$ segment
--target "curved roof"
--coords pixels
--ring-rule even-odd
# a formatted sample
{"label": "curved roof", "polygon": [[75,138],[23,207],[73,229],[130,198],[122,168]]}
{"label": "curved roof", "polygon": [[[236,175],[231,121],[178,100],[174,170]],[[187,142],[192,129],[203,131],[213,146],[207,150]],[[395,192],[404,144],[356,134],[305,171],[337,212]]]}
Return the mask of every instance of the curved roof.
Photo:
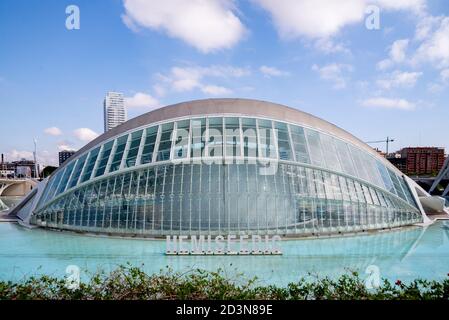
{"label": "curved roof", "polygon": [[[189,116],[209,115],[218,114],[226,114],[250,116],[254,116],[267,118],[294,123],[319,130],[341,138],[363,149],[370,153],[378,156],[378,154],[369,146],[348,132],[329,122],[305,112],[280,104],[264,101],[250,99],[232,98],[221,98],[217,99],[210,99],[196,100],[169,105],[149,112],[134,118],[112,129],[101,135],[87,144],[75,153],[71,158],[74,158],[104,141],[133,129],[153,123],[171,119]],[[387,161],[381,157],[378,157],[391,168],[397,169]],[[71,161],[66,161],[62,167]]]}

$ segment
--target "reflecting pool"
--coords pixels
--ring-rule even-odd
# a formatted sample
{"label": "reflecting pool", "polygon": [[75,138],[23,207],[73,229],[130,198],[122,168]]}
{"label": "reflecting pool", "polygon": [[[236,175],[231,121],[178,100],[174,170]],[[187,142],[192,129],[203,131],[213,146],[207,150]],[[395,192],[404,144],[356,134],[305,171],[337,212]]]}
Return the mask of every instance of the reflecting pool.
{"label": "reflecting pool", "polygon": [[143,268],[148,273],[158,272],[168,266],[177,271],[183,271],[195,268],[214,270],[221,268],[231,277],[243,271],[247,277],[258,276],[260,284],[272,284],[284,285],[310,273],[315,275],[335,277],[350,270],[358,271],[365,278],[368,271],[379,270],[380,276],[393,281],[399,279],[407,281],[419,277],[429,279],[440,279],[446,277],[449,272],[449,222],[440,221],[426,228],[410,227],[405,229],[365,235],[350,236],[335,238],[288,240],[281,242],[283,256],[165,256],[165,241],[155,240],[122,239],[81,235],[38,229],[26,229],[15,223],[0,223],[0,280],[19,280],[31,275],[48,274],[56,276],[64,276],[68,266],[75,265],[81,269],[81,277],[85,280],[97,270],[111,271],[121,264],[130,263]]}

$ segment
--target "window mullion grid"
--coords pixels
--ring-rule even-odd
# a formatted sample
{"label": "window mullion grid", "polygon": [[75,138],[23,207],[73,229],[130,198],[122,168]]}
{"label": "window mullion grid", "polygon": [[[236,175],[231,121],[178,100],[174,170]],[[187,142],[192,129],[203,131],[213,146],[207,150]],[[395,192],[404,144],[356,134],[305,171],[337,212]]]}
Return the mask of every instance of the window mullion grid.
{"label": "window mullion grid", "polygon": [[76,182],[75,187],[80,184],[81,180],[83,176],[91,156],[92,150],[91,150],[86,157],[84,163],[83,162],[83,167],[77,180],[77,184]]}
{"label": "window mullion grid", "polygon": [[[155,232],[156,232],[155,227],[155,208],[156,202],[157,188],[158,182],[157,184],[158,178],[158,166],[154,167],[154,187],[153,196],[152,217],[152,231]],[[155,159],[154,156],[153,159]]]}
{"label": "window mullion grid", "polygon": [[[187,164],[182,163],[181,165],[180,163],[181,169],[181,174],[180,187],[180,191],[178,197],[180,211],[179,214],[179,231],[183,230],[182,229],[182,223],[183,205],[184,195],[183,190],[184,182],[184,169],[186,165]],[[190,153],[190,147],[189,149],[189,155]]]}
{"label": "window mullion grid", "polygon": [[[123,174],[121,181],[120,192],[119,191],[120,202],[123,202],[123,188],[125,183],[126,175],[127,174]],[[117,215],[117,229],[120,229],[120,223],[121,209],[122,205],[119,205],[119,209]]]}
{"label": "window mullion grid", "polygon": [[292,156],[294,162],[298,162],[296,155],[296,152],[295,147],[293,141],[290,125],[291,124],[286,124],[287,126],[288,134]]}
{"label": "window mullion grid", "polygon": [[141,159],[145,143],[147,135],[147,132],[148,128],[144,129],[143,129],[142,135],[141,138],[135,164],[137,166],[141,164]]}
{"label": "window mullion grid", "polygon": [[209,118],[206,117],[206,121],[205,126],[206,126],[205,131],[205,139],[204,154],[204,158],[208,158],[209,156]]}
{"label": "window mullion grid", "polygon": [[129,133],[128,135],[126,144],[119,167],[118,171],[119,171],[125,168],[125,165],[129,151],[132,139],[132,133]]}
{"label": "window mullion grid", "polygon": [[154,146],[153,155],[153,157],[151,163],[155,163],[157,159],[157,155],[159,150],[159,146],[162,130],[162,125],[159,125],[158,128],[157,134]]}
{"label": "window mullion grid", "polygon": [[128,172],[129,176],[129,183],[128,190],[125,195],[125,200],[127,205],[126,216],[125,226],[125,230],[128,230],[129,222],[130,201],[130,197],[132,186],[134,182],[135,178],[135,171],[130,171]]}
{"label": "window mullion grid", "polygon": [[175,175],[175,167],[176,167],[173,163],[172,165],[172,178],[170,194],[170,231],[174,230],[173,229],[173,209],[174,193]]}
{"label": "window mullion grid", "polygon": [[114,140],[108,160],[104,171],[104,175],[108,174],[110,170],[111,165],[117,148],[118,138]]}
{"label": "window mullion grid", "polygon": [[[275,153],[274,158],[278,160],[280,159],[278,147],[278,137],[277,130],[275,127],[275,122],[270,120],[271,124],[271,128],[272,132],[269,136],[273,138],[273,142],[275,150]],[[271,155],[271,147],[270,149],[270,156],[268,157],[272,158]],[[270,144],[271,146],[271,143]]]}
{"label": "window mullion grid", "polygon": [[312,163],[313,165],[312,153],[311,155],[310,148],[308,138],[307,132],[306,130],[308,129],[303,128],[304,138],[305,147],[308,154],[309,160],[311,165]]}
{"label": "window mullion grid", "polygon": [[256,119],[256,126],[257,140],[257,144],[258,156],[259,158],[263,158],[263,154],[261,148],[260,134],[259,129],[259,121],[260,120]]}
{"label": "window mullion grid", "polygon": [[[190,159],[191,157],[192,150],[191,149],[192,145],[193,133],[192,134],[193,127],[192,123],[196,120],[195,119],[191,119],[189,122],[189,126],[188,139],[187,148],[186,153],[187,151],[186,159]],[[200,127],[199,131],[201,132],[201,124],[200,122]],[[200,136],[200,142],[202,138]]]}
{"label": "window mullion grid", "polygon": [[162,168],[163,168],[163,177],[162,184],[161,197],[160,195],[161,201],[161,213],[160,218],[161,216],[160,226],[160,230],[162,234],[163,230],[165,209],[165,192],[166,180],[166,176],[167,168],[165,164]]}
{"label": "window mullion grid", "polygon": [[143,220],[142,223],[142,232],[145,233],[146,229],[146,216],[148,197],[148,183],[150,179],[150,175],[149,177],[151,167],[148,167],[147,170],[145,185],[144,200]]}
{"label": "window mullion grid", "polygon": [[105,144],[101,145],[99,152],[98,152],[96,160],[94,166],[90,175],[89,180],[94,178],[97,170],[98,168],[99,163],[101,160],[103,152],[104,152]]}
{"label": "window mullion grid", "polygon": [[222,117],[222,155],[224,163],[227,163],[226,159],[227,153],[227,141],[225,117]]}
{"label": "window mullion grid", "polygon": [[176,120],[173,124],[173,129],[171,135],[171,142],[170,153],[169,158],[171,162],[173,161],[174,157],[174,150],[176,142],[177,136],[177,124]]}
{"label": "window mullion grid", "polygon": [[242,123],[242,119],[243,118],[239,117],[239,125],[240,143],[240,155],[243,160],[245,158],[244,153],[244,141],[243,132]]}
{"label": "window mullion grid", "polygon": [[106,180],[100,183],[100,186],[97,199],[97,203],[94,223],[94,227],[97,228],[98,218],[98,213],[100,205],[99,204],[100,199],[101,195],[101,185],[106,182],[106,185],[104,190],[103,199],[103,218],[104,216],[104,212],[106,205],[106,199],[108,190],[109,182],[110,179],[106,179]]}
{"label": "window mullion grid", "polygon": [[59,189],[60,185],[61,184],[64,177],[65,173],[68,168],[68,166],[66,166],[63,171],[61,175],[57,185],[55,189],[54,190],[52,197],[54,197]]}

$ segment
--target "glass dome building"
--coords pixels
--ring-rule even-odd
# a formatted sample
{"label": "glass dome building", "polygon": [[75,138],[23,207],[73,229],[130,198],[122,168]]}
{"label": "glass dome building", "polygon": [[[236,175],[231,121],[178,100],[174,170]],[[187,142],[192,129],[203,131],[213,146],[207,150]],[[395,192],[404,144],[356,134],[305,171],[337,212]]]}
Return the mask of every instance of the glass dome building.
{"label": "glass dome building", "polygon": [[100,136],[85,146],[68,160],[24,200],[17,215],[25,223],[48,228],[120,235],[158,237],[170,235],[221,235],[232,234],[297,236],[353,232],[402,226],[428,221],[418,195],[425,195],[423,190],[367,145],[342,129],[309,114],[281,105],[261,101],[241,99],[210,99],[181,103],[161,108],[132,119]]}

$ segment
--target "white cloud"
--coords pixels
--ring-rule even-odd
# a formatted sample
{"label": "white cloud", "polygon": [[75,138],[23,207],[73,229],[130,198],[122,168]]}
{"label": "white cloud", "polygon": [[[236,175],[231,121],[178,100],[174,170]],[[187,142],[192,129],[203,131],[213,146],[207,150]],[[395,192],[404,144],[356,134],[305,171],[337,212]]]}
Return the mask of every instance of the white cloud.
{"label": "white cloud", "polygon": [[365,0],[305,0],[301,1],[293,0],[253,0],[270,13],[276,28],[281,37],[289,39],[298,37],[317,38],[325,38],[337,34],[344,26],[359,22],[363,19],[365,6]]}
{"label": "white cloud", "polygon": [[352,66],[345,64],[332,63],[324,66],[320,67],[316,64],[312,66],[312,70],[317,72],[320,76],[321,79],[332,82],[335,89],[341,89],[346,87],[348,81],[348,77],[344,74],[353,70]]}
{"label": "white cloud", "polygon": [[76,138],[84,142],[88,142],[96,138],[99,134],[92,130],[88,128],[79,128],[73,131]]}
{"label": "white cloud", "polygon": [[38,152],[37,160],[42,170],[43,168],[44,167],[49,165],[54,166],[58,166],[58,160],[57,153],[53,152],[49,152],[48,150],[44,150],[40,152]]}
{"label": "white cloud", "polygon": [[384,89],[391,89],[395,87],[404,88],[409,88],[414,87],[418,79],[422,74],[422,72],[403,72],[396,70],[388,75],[387,77],[379,80],[377,80],[377,85]]}
{"label": "white cloud", "polygon": [[427,85],[427,91],[433,94],[441,92],[444,88],[444,85],[443,85],[439,83],[432,82]]}
{"label": "white cloud", "polygon": [[65,150],[69,151],[73,151],[77,150],[73,147],[73,143],[72,142],[67,140],[62,140],[64,141],[59,141],[57,144],[57,148],[59,151],[63,151]]}
{"label": "white cloud", "polygon": [[268,77],[274,77],[285,76],[289,75],[289,73],[285,71],[283,71],[277,68],[263,65],[259,69],[261,73]]}
{"label": "white cloud", "polygon": [[393,64],[392,60],[388,59],[384,59],[384,60],[379,61],[376,66],[379,70],[385,70],[393,66]]}
{"label": "white cloud", "polygon": [[408,110],[412,110],[415,108],[415,104],[408,101],[404,99],[397,99],[381,97],[377,97],[375,98],[371,98],[361,101],[361,105],[365,107],[379,108],[392,109]]}
{"label": "white cloud", "polygon": [[402,40],[398,40],[393,43],[391,48],[390,55],[391,59],[395,62],[403,62],[406,56],[406,52],[405,52],[408,46],[409,40],[407,39],[400,39]]}
{"label": "white cloud", "polygon": [[[449,68],[449,16],[431,16],[426,13],[422,13],[417,24],[413,41],[411,42],[407,39],[397,40],[392,44],[389,54],[389,58],[381,61],[376,65],[379,69],[384,70],[398,63],[405,63],[415,67],[424,64],[429,64],[438,69]],[[412,43],[413,48],[409,48]],[[408,55],[405,51],[409,51]]]}
{"label": "white cloud", "polygon": [[131,30],[134,32],[140,32],[141,29],[135,24],[132,18],[131,18],[127,15],[122,15],[121,18],[122,18],[122,22]]}
{"label": "white cloud", "polygon": [[125,104],[127,108],[144,108],[155,109],[161,106],[158,100],[150,95],[142,92],[137,92],[134,96],[130,97],[125,97]]}
{"label": "white cloud", "polygon": [[7,161],[17,161],[23,159],[32,160],[34,159],[33,152],[29,151],[12,149],[9,153],[8,151],[5,156]]}
{"label": "white cloud", "polygon": [[241,40],[245,33],[245,27],[235,13],[237,11],[232,0],[194,0],[190,1],[180,0],[149,1],[145,0],[125,0],[124,5],[126,13],[122,18],[125,24],[132,30],[136,30],[136,26],[157,30],[162,30],[172,37],[180,39],[192,46],[205,53],[225,48],[231,48]]}
{"label": "white cloud", "polygon": [[327,38],[322,38],[315,41],[314,46],[317,49],[327,54],[340,53],[345,53],[349,55],[350,51],[346,46],[341,43],[337,43],[331,39]]}
{"label": "white cloud", "polygon": [[395,1],[389,0],[377,0],[373,1],[370,1],[373,3],[380,6],[382,8],[386,10],[409,10],[418,14],[420,14],[426,7],[426,0],[393,0]]}
{"label": "white cloud", "polygon": [[233,90],[215,84],[209,83],[210,78],[220,78],[225,79],[234,78],[238,78],[249,75],[250,71],[244,68],[239,68],[228,66],[215,66],[205,67],[194,66],[190,67],[171,67],[169,74],[158,74],[157,76],[159,83],[155,85],[158,86],[160,91],[171,90],[177,92],[187,92],[197,89],[206,94],[215,95],[223,95],[231,93]]}
{"label": "white cloud", "polygon": [[389,58],[381,61],[377,64],[377,68],[381,70],[384,70],[391,67],[392,66],[396,63],[401,63],[402,61],[403,63],[406,58],[406,51],[408,47],[409,41],[408,39],[402,39],[394,41],[390,48],[389,53]]}
{"label": "white cloud", "polygon": [[201,86],[201,91],[204,93],[212,95],[227,95],[233,92],[229,89],[221,86],[211,85],[203,85],[205,86]]}
{"label": "white cloud", "polygon": [[431,35],[433,29],[439,25],[441,21],[441,17],[432,16],[427,14],[426,14],[422,17],[421,17],[416,26],[414,39],[417,41],[421,41],[427,38]]}
{"label": "white cloud", "polygon": [[[50,152],[46,150],[39,151],[39,149],[37,155],[37,160],[38,164],[42,166],[51,165],[57,165],[58,161],[57,160],[57,153]],[[5,154],[6,160],[9,161],[18,161],[23,159],[30,160],[34,160],[34,156],[33,152],[24,150],[19,150],[13,149]]]}
{"label": "white cloud", "polygon": [[439,23],[435,24],[437,25],[432,31],[428,31],[426,37],[424,37],[424,40],[417,49],[415,54],[411,61],[414,63],[429,63],[433,64],[436,68],[444,68],[449,66],[449,17],[444,17],[439,19]]}
{"label": "white cloud", "polygon": [[59,128],[55,127],[49,127],[44,130],[45,133],[53,136],[58,136],[62,135],[62,131]]}
{"label": "white cloud", "polygon": [[449,68],[447,68],[440,71],[440,76],[439,80],[432,82],[427,85],[427,91],[433,94],[442,92],[444,90],[448,87],[449,83]]}
{"label": "white cloud", "polygon": [[330,40],[330,38],[337,36],[342,29],[350,25],[359,24],[359,28],[365,28],[363,22],[366,16],[366,9],[368,5],[375,5],[379,6],[381,10],[390,11],[406,10],[419,15],[425,7],[425,0],[397,0],[393,1],[389,0],[252,0],[269,13],[273,21],[273,23],[280,37],[287,39],[303,38],[315,41],[314,47],[327,53],[344,52],[350,52],[347,48],[341,44]]}
{"label": "white cloud", "polygon": [[161,85],[157,84],[153,86],[153,89],[156,93],[156,95],[160,96],[160,97],[165,95],[166,91],[164,87]]}
{"label": "white cloud", "polygon": [[440,73],[441,80],[444,82],[448,81],[449,79],[449,68],[445,69],[443,69]]}

